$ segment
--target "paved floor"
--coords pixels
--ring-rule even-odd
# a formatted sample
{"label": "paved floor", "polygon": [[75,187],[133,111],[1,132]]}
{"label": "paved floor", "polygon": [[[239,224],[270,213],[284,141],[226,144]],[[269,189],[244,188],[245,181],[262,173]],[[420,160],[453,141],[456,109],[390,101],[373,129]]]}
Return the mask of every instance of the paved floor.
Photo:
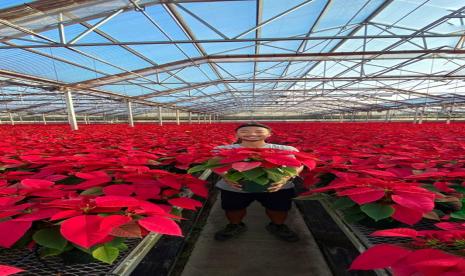
{"label": "paved floor", "polygon": [[302,241],[295,243],[288,243],[277,239],[266,231],[265,226],[268,222],[262,206],[256,202],[249,207],[247,216],[244,221],[248,226],[249,230],[237,239],[221,242],[213,240],[213,234],[227,223],[220,205],[219,197],[212,209],[206,225],[199,236],[194,249],[181,276],[259,276],[263,275],[270,276],[307,276],[311,275],[322,276],[332,276],[312,236],[298,211],[293,207],[287,220],[288,225],[300,235]]}

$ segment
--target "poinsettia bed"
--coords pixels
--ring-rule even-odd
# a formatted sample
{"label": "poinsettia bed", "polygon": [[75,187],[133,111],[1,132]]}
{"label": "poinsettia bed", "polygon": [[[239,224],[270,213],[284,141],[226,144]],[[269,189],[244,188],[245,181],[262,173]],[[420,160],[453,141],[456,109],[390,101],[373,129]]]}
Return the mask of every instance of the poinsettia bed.
{"label": "poinsettia bed", "polygon": [[[83,126],[79,131],[71,132],[63,125],[48,126],[26,125],[0,127],[0,231],[3,237],[0,246],[6,248],[19,247],[37,251],[42,257],[65,254],[72,251],[83,252],[102,262],[114,263],[119,253],[125,251],[125,240],[147,235],[149,231],[176,236],[183,235],[177,223],[183,219],[172,211],[174,206],[194,210],[201,206],[201,202],[183,196],[182,192],[188,189],[200,198],[208,196],[206,183],[187,173],[187,169],[203,164],[212,157],[212,147],[234,141],[234,124],[196,125],[139,125],[134,128],[118,125]],[[465,168],[465,124],[456,123],[451,125],[431,123],[420,125],[401,123],[277,123],[271,124],[274,134],[268,142],[291,145],[299,149],[304,157],[307,168],[302,175],[308,192],[302,197],[325,197],[351,223],[383,224],[389,228],[413,226],[421,221],[459,223],[465,219],[465,210],[463,203]],[[257,168],[247,166],[235,167],[242,173]],[[352,269],[372,269],[356,263]],[[6,271],[13,268],[0,267]],[[385,266],[395,265],[394,261]]]}

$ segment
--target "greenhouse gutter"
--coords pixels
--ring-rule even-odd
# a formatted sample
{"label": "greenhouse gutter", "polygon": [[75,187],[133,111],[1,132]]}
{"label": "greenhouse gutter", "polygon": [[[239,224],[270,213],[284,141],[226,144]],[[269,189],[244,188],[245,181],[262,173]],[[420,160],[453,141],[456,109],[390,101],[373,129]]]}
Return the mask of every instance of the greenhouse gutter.
{"label": "greenhouse gutter", "polygon": [[[163,235],[155,233],[150,233],[137,245],[125,259],[120,262],[120,263],[111,273],[115,275],[125,276],[129,276],[148,253],[157,243]],[[212,174],[211,170],[206,170],[200,175],[199,179],[205,180]],[[187,193],[188,197],[192,197],[192,192],[188,191]],[[177,210],[182,211],[182,208],[176,208]]]}

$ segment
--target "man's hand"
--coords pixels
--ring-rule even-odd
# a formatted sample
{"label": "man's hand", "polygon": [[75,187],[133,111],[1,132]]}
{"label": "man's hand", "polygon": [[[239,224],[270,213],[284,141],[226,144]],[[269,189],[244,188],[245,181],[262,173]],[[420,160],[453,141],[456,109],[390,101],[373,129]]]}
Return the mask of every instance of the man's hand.
{"label": "man's hand", "polygon": [[232,188],[242,191],[242,185],[236,182],[231,181],[224,177],[224,176],[226,173],[225,171],[224,173],[220,173],[220,174],[223,178],[225,182],[231,186]]}
{"label": "man's hand", "polygon": [[242,191],[242,185],[236,182],[231,181],[225,178],[224,177],[225,182],[231,186],[232,188]]}
{"label": "man's hand", "polygon": [[290,176],[286,176],[279,181],[271,184],[269,188],[268,189],[269,192],[275,192],[279,190],[288,182],[291,177]]}

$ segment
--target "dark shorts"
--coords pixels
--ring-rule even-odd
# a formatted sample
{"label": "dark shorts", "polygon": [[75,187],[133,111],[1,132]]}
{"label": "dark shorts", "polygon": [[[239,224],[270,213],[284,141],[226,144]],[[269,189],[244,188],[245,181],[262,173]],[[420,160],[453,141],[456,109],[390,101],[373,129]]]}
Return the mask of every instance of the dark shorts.
{"label": "dark shorts", "polygon": [[289,189],[285,189],[274,192],[252,193],[242,193],[229,191],[221,189],[221,205],[224,210],[237,210],[247,208],[252,202],[256,200],[262,204],[266,208],[270,210],[279,211],[290,211],[292,204],[292,199],[297,195],[294,188]]}

